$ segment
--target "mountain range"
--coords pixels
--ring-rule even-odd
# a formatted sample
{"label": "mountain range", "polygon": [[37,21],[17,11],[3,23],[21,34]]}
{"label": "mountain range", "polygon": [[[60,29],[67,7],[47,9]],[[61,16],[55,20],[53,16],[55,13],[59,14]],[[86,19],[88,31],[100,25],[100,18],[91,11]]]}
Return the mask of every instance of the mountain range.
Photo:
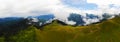
{"label": "mountain range", "polygon": [[[115,42],[119,41],[119,32],[120,24],[119,26],[120,15],[115,15],[115,16],[107,14],[108,13],[103,14],[102,17],[98,16],[99,15],[87,14],[86,12],[86,16],[83,16],[75,13],[71,13],[69,17],[68,16],[68,20],[69,21],[61,20],[57,18],[53,15],[52,14],[46,15],[34,16],[30,16],[26,18],[20,17],[12,17],[0,18],[0,41],[3,42],[1,41],[10,42],[26,42],[24,41],[29,42],[46,42],[50,41],[51,42],[56,42],[56,40],[60,41],[61,42],[68,42],[70,40],[72,42],[72,41],[75,42],[81,41],[82,42],[82,41],[89,42],[87,41],[95,42],[100,40],[100,42],[115,41]],[[75,24],[73,25],[67,23],[67,22],[71,21],[75,22]],[[89,22],[91,23],[86,25],[87,22]],[[94,37],[99,37],[97,38]],[[111,36],[108,36],[109,35]],[[111,37],[112,36],[114,37]],[[94,41],[95,40],[97,41]]]}

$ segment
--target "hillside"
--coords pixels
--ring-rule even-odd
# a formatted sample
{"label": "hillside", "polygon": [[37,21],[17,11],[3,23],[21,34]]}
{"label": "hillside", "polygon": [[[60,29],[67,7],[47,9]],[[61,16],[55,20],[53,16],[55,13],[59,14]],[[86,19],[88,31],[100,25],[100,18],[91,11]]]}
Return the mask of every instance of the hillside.
{"label": "hillside", "polygon": [[[102,23],[93,24],[86,26],[76,26],[68,25],[64,25],[59,21],[56,20],[49,24],[45,25],[41,27],[37,27],[30,25],[32,26],[24,27],[25,29],[17,31],[17,32],[16,34],[12,34],[12,32],[10,33],[11,32],[6,33],[8,32],[2,33],[4,34],[0,36],[0,42],[120,42],[120,35],[119,37],[120,33],[119,34],[120,30],[120,17],[115,17],[115,18],[101,22]],[[12,28],[11,29],[12,31]]]}
{"label": "hillside", "polygon": [[37,28],[36,32],[36,36],[38,41],[41,42],[120,42],[120,35],[119,37],[120,33],[120,17],[115,17],[117,18],[114,18],[110,20],[104,21],[101,23],[96,24],[92,24],[88,26],[74,26],[66,25],[62,25],[58,23],[56,22],[58,21],[55,21],[51,24],[47,25],[43,27],[43,30],[38,30]]}

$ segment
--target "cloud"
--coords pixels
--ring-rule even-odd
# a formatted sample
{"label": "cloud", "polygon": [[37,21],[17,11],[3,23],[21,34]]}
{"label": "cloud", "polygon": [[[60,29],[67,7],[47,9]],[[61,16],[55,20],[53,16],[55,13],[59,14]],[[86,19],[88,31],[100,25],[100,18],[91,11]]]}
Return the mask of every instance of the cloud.
{"label": "cloud", "polygon": [[88,3],[94,3],[98,5],[107,5],[111,4],[120,5],[119,1],[120,3],[120,0],[87,0]]}
{"label": "cloud", "polygon": [[[101,0],[103,1],[99,0],[51,0],[53,1],[47,0],[0,0],[0,17],[6,17],[17,16],[22,17],[33,16],[47,14],[53,14],[57,17],[61,17],[65,18],[69,16],[69,13],[78,13],[82,15],[85,15],[82,13],[87,13],[88,12],[89,13],[102,14],[102,12],[105,12],[118,13],[118,11],[120,8],[119,9],[120,5],[119,7],[120,3],[119,5],[119,0]],[[87,3],[89,8],[89,4],[93,4],[98,5],[98,9],[94,10],[81,10],[78,8],[72,7],[65,4],[63,3],[69,3],[79,6],[80,5],[84,5],[82,6],[86,5],[87,8],[87,5],[83,3]],[[113,4],[114,7],[110,8],[109,5],[112,4]],[[119,8],[116,8],[117,7]]]}
{"label": "cloud", "polygon": [[[47,0],[0,0],[0,17],[4,17],[15,16],[24,16],[22,17],[27,16],[39,15],[44,13],[48,14],[46,13],[51,13],[51,9],[55,7],[55,9],[57,5],[58,6],[62,3],[58,0],[51,0],[53,1]],[[39,14],[34,13],[35,11],[40,13],[37,13]],[[33,13],[32,14],[32,12],[33,12]]]}
{"label": "cloud", "polygon": [[[120,12],[119,11],[120,11],[120,4],[119,3],[120,1],[119,0],[70,0],[70,1],[66,0],[64,2],[66,2],[67,1],[67,3],[68,5],[71,5],[72,8],[69,7],[67,7],[68,9],[67,9],[70,12],[76,13],[82,15],[82,16],[87,17],[85,16],[86,13],[93,14],[96,15],[100,17],[100,19],[97,19],[97,18],[96,19],[86,19],[86,18],[83,18],[84,21],[87,23],[84,25],[91,24],[91,23],[100,22],[100,20],[103,18],[102,16],[104,13],[108,13],[109,15],[113,15],[112,18],[114,17],[114,15],[118,15]],[[81,10],[79,8],[76,8],[79,7],[79,5],[81,5],[82,4],[84,6],[86,5],[87,7],[83,7],[84,8],[90,7],[89,4],[94,4],[97,5],[97,9],[91,9],[91,10]],[[110,6],[110,5],[113,5],[113,7]],[[73,11],[70,11],[70,10],[73,10]],[[75,6],[75,8],[73,8]],[[76,6],[78,6],[76,7]],[[81,3],[82,2],[82,3]],[[95,6],[96,7],[96,6]],[[81,8],[81,7],[80,7]],[[75,22],[74,22],[75,23]]]}
{"label": "cloud", "polygon": [[[108,13],[112,14],[116,13],[114,14],[120,13],[119,10],[120,12],[120,0],[87,0],[88,3],[92,3],[98,5],[98,7],[97,11],[102,11],[104,13]],[[111,5],[113,6],[110,6]]]}
{"label": "cloud", "polygon": [[97,5],[96,4],[88,3],[87,4],[87,0],[62,0],[63,4],[68,5],[68,6],[77,8],[83,10],[87,10],[96,9],[97,7]]}
{"label": "cloud", "polygon": [[[61,20],[63,21],[67,21],[68,24],[75,24],[75,22],[71,21],[69,21],[69,23],[67,18],[69,17],[70,13],[76,13],[81,15],[83,16],[87,15],[84,13],[88,13],[100,16],[104,13],[116,14],[120,13],[119,10],[120,12],[120,3],[119,3],[120,1],[118,0],[0,0],[0,18],[7,17],[21,17],[34,16],[41,15],[50,14],[54,14],[56,18]],[[89,8],[91,8],[95,7],[91,5],[96,5],[94,6],[98,9],[84,10],[82,10],[77,7],[80,7],[85,6],[86,8],[90,6],[92,6]],[[74,6],[75,4],[75,7],[69,6],[68,4],[71,4]],[[94,20],[88,20],[92,22]],[[95,22],[98,21],[97,18]],[[67,4],[63,4],[65,3],[69,3]],[[110,6],[111,4],[112,6],[112,7]]]}
{"label": "cloud", "polygon": [[61,17],[66,18],[69,14],[70,13],[74,12],[79,13],[80,13],[80,10],[76,8],[68,7],[69,6],[62,4],[64,3],[60,1],[62,0],[51,0],[53,1],[47,0],[0,0],[0,17],[14,17],[12,16],[21,17],[34,16],[48,14],[53,14],[57,17]]}

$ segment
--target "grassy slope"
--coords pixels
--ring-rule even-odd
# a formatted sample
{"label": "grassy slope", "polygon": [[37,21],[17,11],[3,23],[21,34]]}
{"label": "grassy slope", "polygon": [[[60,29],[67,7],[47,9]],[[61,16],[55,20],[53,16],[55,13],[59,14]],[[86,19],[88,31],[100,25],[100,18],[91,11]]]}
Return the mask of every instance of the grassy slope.
{"label": "grassy slope", "polygon": [[120,33],[120,17],[116,17],[116,18],[106,21],[102,22],[103,23],[94,24],[87,26],[75,26],[77,27],[69,26],[70,25],[66,26],[62,25],[57,23],[56,21],[51,24],[48,25],[43,27],[45,29],[41,30],[37,29],[34,31],[36,31],[36,35],[38,42],[120,42],[120,35],[119,37]]}
{"label": "grassy slope", "polygon": [[[4,35],[1,37],[0,38],[0,42],[120,42],[120,35],[119,37],[120,33],[120,17],[116,17],[116,18],[106,21],[102,22],[103,23],[94,24],[87,26],[77,26],[75,27],[68,25],[67,26],[59,24],[55,21],[53,23],[43,27],[45,29],[41,30],[40,30],[32,26],[31,26],[26,29],[21,31],[17,34],[9,37],[10,38],[5,38]],[[6,39],[8,40],[10,41],[6,41]]]}

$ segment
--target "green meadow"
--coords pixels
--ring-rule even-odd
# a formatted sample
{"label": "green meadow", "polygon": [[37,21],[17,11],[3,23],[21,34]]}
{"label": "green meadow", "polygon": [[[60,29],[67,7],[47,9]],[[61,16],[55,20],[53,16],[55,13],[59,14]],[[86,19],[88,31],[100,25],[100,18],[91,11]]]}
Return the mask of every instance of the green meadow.
{"label": "green meadow", "polygon": [[[63,25],[61,24],[56,21],[53,22],[53,23],[46,25],[40,28],[44,28],[43,29],[39,29],[33,26],[31,26],[24,30],[22,30],[16,34],[12,36],[8,37],[10,38],[5,38],[4,34],[1,38],[0,36],[0,42],[120,42],[120,17],[117,17],[115,18],[101,22],[102,23],[93,24],[86,26],[79,26]],[[9,41],[6,41],[7,40]]]}
{"label": "green meadow", "polygon": [[37,28],[36,33],[36,35],[38,42],[120,42],[120,17],[116,17],[116,18],[105,21],[104,21],[101,23],[96,24],[92,24],[88,26],[74,26],[66,25],[68,26],[59,24],[55,21],[53,23],[43,27],[45,29],[41,30],[38,30]]}

